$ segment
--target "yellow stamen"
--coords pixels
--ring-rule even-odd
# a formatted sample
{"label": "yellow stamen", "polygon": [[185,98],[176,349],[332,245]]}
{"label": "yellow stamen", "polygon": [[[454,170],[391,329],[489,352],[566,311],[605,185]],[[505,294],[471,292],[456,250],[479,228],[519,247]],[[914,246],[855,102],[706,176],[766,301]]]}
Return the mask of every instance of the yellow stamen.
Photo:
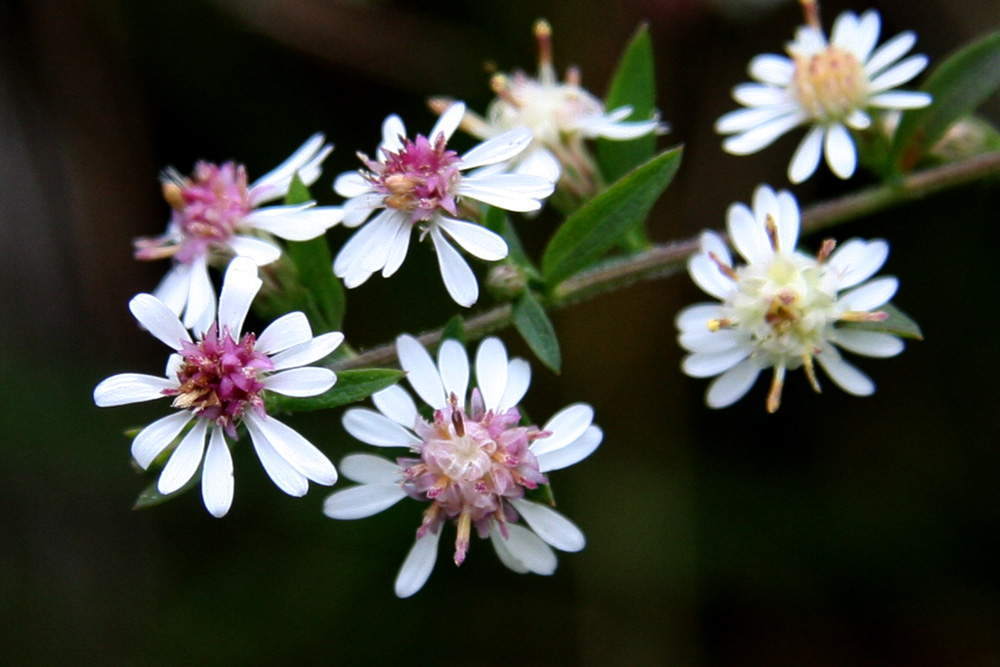
{"label": "yellow stamen", "polygon": [[824,240],[818,253],[817,254],[817,261],[821,264],[827,260],[832,253],[836,246],[836,241],[831,238]]}
{"label": "yellow stamen", "polygon": [[776,223],[773,216],[768,212],[765,222],[765,228],[769,238],[772,247],[775,252],[780,252],[781,250],[779,242]]}
{"label": "yellow stamen", "polygon": [[803,367],[807,377],[812,387],[816,393],[821,393],[821,388],[816,375],[813,360],[813,356],[809,353],[805,353],[803,356]]}
{"label": "yellow stamen", "polygon": [[724,262],[713,252],[709,252],[708,255],[710,260],[715,263],[722,273],[734,281],[738,281],[738,275],[732,267]]}
{"label": "yellow stamen", "polygon": [[710,319],[708,322],[708,329],[713,332],[716,332],[720,330],[734,326],[734,323],[729,318],[721,318],[717,319]]}
{"label": "yellow stamen", "polygon": [[766,406],[768,412],[772,414],[776,412],[780,406],[781,396],[785,371],[783,364],[775,367],[774,374],[770,390],[767,397]]}
{"label": "yellow stamen", "polygon": [[817,0],[799,0],[803,8],[805,23],[812,28],[820,30],[821,26],[819,14],[819,8]]}
{"label": "yellow stamen", "polygon": [[840,321],[853,322],[881,322],[886,320],[889,316],[887,312],[881,311],[866,312],[860,311],[846,311],[840,315]]}

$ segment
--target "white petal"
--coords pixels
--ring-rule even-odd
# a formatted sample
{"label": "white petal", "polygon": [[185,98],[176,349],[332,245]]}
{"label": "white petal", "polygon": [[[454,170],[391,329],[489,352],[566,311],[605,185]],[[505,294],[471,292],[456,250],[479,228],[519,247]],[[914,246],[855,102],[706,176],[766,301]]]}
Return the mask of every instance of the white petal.
{"label": "white petal", "polygon": [[94,402],[99,407],[110,407],[164,398],[163,390],[177,388],[179,382],[175,380],[142,374],[127,373],[112,376],[102,381],[94,390]]}
{"label": "white petal", "polygon": [[270,355],[284,350],[312,339],[312,330],[307,318],[304,313],[298,311],[285,314],[266,327],[257,339],[254,350]]}
{"label": "white petal", "polygon": [[857,154],[853,139],[844,125],[837,123],[828,127],[825,139],[825,149],[826,161],[833,172],[842,179],[850,178],[855,171],[857,160]]}
{"label": "white petal", "polygon": [[301,473],[316,483],[328,486],[334,484],[338,476],[335,467],[323,453],[304,437],[292,428],[272,417],[262,418],[251,412],[246,415],[244,420],[252,436],[257,432],[257,437],[263,436],[274,447],[275,451]]}
{"label": "white petal", "polygon": [[191,336],[176,316],[165,304],[155,297],[149,294],[137,294],[129,303],[130,310],[140,324],[159,340],[174,350],[178,351],[182,349],[182,342],[192,342]]}
{"label": "white petal", "polygon": [[377,157],[382,158],[381,151],[386,150],[396,152],[403,147],[403,140],[406,136],[406,131],[404,123],[398,115],[392,114],[385,119],[382,126],[382,142],[380,145],[380,153]]}
{"label": "white petal", "polygon": [[844,121],[844,124],[856,130],[864,130],[869,128],[872,124],[872,120],[869,114],[860,109],[854,109]]}
{"label": "white petal", "polygon": [[886,91],[909,81],[926,68],[929,61],[925,55],[916,55],[909,57],[880,74],[871,81],[869,89],[873,94]]}
{"label": "white petal", "polygon": [[782,103],[788,101],[788,94],[786,89],[769,85],[765,85],[754,83],[746,83],[735,86],[732,92],[733,99],[740,103],[749,107],[755,107],[768,106]]}
{"label": "white petal", "polygon": [[835,330],[835,334],[831,339],[839,346],[847,350],[861,355],[880,358],[891,357],[896,355],[903,351],[905,345],[901,339],[891,334],[880,332],[857,330],[839,328]]}
{"label": "white petal", "polygon": [[752,350],[752,346],[746,345],[720,352],[710,353],[693,353],[685,357],[682,362],[682,369],[686,375],[700,378],[711,377],[729,370],[745,359]]}
{"label": "white petal", "polygon": [[827,271],[836,277],[835,290],[841,290],[859,284],[874,275],[884,264],[888,256],[889,248],[887,241],[877,240],[869,242],[859,239],[852,239],[839,247],[833,252],[827,261]]}
{"label": "white petal", "polygon": [[880,30],[880,18],[878,12],[869,9],[861,15],[850,34],[842,36],[840,40],[834,32],[831,42],[845,47],[862,63],[868,59],[877,42]]}
{"label": "white petal", "polygon": [[357,171],[343,172],[337,177],[334,183],[334,189],[337,194],[343,197],[348,198],[366,194],[371,192],[371,184]]}
{"label": "white petal", "polygon": [[436,222],[458,245],[471,254],[486,261],[497,261],[505,258],[508,253],[508,246],[502,237],[481,225],[440,216]]}
{"label": "white petal", "polygon": [[573,443],[591,426],[594,414],[593,408],[589,404],[577,403],[564,408],[552,417],[544,426],[542,430],[551,432],[551,436],[535,441],[530,448],[537,457],[546,453],[557,451]]}
{"label": "white petal", "polygon": [[889,109],[911,109],[924,108],[932,103],[933,97],[928,93],[922,92],[900,91],[889,91],[873,95],[868,101],[869,105],[873,107]]}
{"label": "white petal", "polygon": [[215,426],[212,431],[204,461],[201,485],[203,501],[209,513],[218,518],[227,514],[231,506],[234,490],[233,462],[229,448],[225,441],[221,427]]}
{"label": "white petal", "polygon": [[438,118],[428,137],[431,144],[435,144],[439,136],[443,136],[446,141],[448,140],[459,126],[465,113],[465,105],[461,102],[455,102],[449,106],[447,110]]}
{"label": "white petal", "polygon": [[357,439],[367,444],[382,447],[407,447],[418,444],[422,441],[410,431],[398,423],[375,411],[365,408],[355,408],[345,411],[342,420],[343,426],[348,433]]}
{"label": "white petal", "polygon": [[341,461],[340,470],[345,477],[356,482],[364,484],[398,484],[406,478],[403,469],[393,461],[388,460],[382,457],[368,454],[353,454],[347,456]]}
{"label": "white petal", "polygon": [[721,319],[725,317],[725,312],[721,305],[713,303],[700,303],[685,308],[679,312],[675,318],[675,324],[682,333],[705,333],[710,332],[708,324],[710,320]]}
{"label": "white petal", "polygon": [[132,455],[135,460],[143,469],[147,469],[154,459],[162,453],[180,434],[188,423],[195,418],[193,412],[182,410],[171,414],[148,425],[134,438],[131,448]]}
{"label": "white petal", "polygon": [[773,255],[773,250],[765,227],[758,222],[744,205],[738,203],[730,206],[727,215],[727,226],[731,240],[739,253],[750,263],[759,263],[768,261]]}
{"label": "white petal", "polygon": [[840,358],[836,353],[831,354],[832,349],[816,356],[816,359],[833,381],[845,391],[851,394],[861,396],[871,395],[874,391],[875,387],[870,378],[853,365]]}
{"label": "white petal", "polygon": [[398,385],[393,385],[372,395],[372,399],[377,409],[386,416],[399,424],[409,428],[414,428],[418,414],[415,403],[410,395]]}
{"label": "white petal", "polygon": [[802,183],[814,174],[822,156],[823,141],[825,132],[822,126],[816,125],[809,130],[796,149],[789,166],[787,177],[793,183]]}
{"label": "white petal", "polygon": [[344,338],[342,332],[329,332],[320,335],[304,343],[299,344],[272,356],[272,361],[276,370],[282,370],[310,364],[322,359],[331,353],[340,345]]}
{"label": "white petal", "polygon": [[911,49],[916,41],[915,33],[908,31],[899,34],[886,42],[875,51],[865,65],[865,72],[869,78],[877,75],[885,68],[894,63]]}
{"label": "white petal", "polygon": [[439,409],[445,407],[447,400],[438,369],[430,355],[417,339],[404,333],[396,339],[397,352],[402,369],[408,373],[407,379],[412,387],[424,402],[434,409]]}
{"label": "white petal", "polygon": [[201,462],[204,451],[207,428],[210,422],[205,419],[198,419],[194,426],[182,439],[164,467],[157,485],[157,490],[162,494],[167,495],[173,493],[182,487],[190,480],[197,470]]}
{"label": "white petal", "polygon": [[281,238],[292,241],[306,241],[321,236],[326,230],[335,225],[343,219],[343,208],[329,206],[321,207],[297,205],[299,206],[271,207],[257,210],[246,217],[245,221],[252,223],[254,227],[263,230]]}
{"label": "white petal", "polygon": [[191,270],[189,265],[176,262],[153,291],[153,296],[159,299],[178,317],[183,313],[190,289]]}
{"label": "white petal", "polygon": [[256,237],[240,235],[235,235],[229,239],[228,244],[233,254],[242,257],[249,258],[255,264],[259,266],[266,265],[278,260],[281,255],[281,249],[272,243]]}
{"label": "white petal", "polygon": [[862,285],[840,296],[838,303],[843,309],[863,312],[867,312],[878,308],[886,304],[895,294],[898,288],[898,280],[893,277],[882,277]]}
{"label": "white petal", "polygon": [[237,257],[232,260],[226,272],[219,302],[219,314],[218,319],[220,330],[220,335],[227,330],[234,339],[238,340],[242,332],[243,324],[252,302],[263,284],[262,280],[257,276],[256,266],[251,262],[243,258]]}
{"label": "white petal", "polygon": [[714,126],[715,131],[721,134],[728,134],[741,133],[770,122],[780,117],[795,113],[799,107],[790,102],[786,104],[740,109],[729,112],[717,119]]}
{"label": "white petal", "polygon": [[[255,181],[251,186],[252,196],[257,195],[253,200],[254,205],[287,194],[294,174],[314,160],[317,154],[321,154],[320,162],[332,150],[332,146],[323,147],[324,139],[322,134],[318,133],[313,135],[288,158],[277,167]],[[312,178],[301,177],[304,183],[309,184],[318,176],[318,171],[315,175],[309,174]],[[267,192],[263,196],[253,191]]]}
{"label": "white petal", "polygon": [[767,122],[739,135],[732,136],[724,140],[723,147],[726,152],[737,155],[745,155],[754,153],[770,145],[781,136],[797,126],[804,120],[804,115],[800,112],[796,111]]}
{"label": "white petal", "polygon": [[715,353],[726,352],[746,343],[746,335],[741,332],[733,330],[723,330],[711,331],[706,325],[704,331],[691,331],[681,334],[678,339],[679,344],[686,350],[693,353]]}
{"label": "white petal", "polygon": [[505,347],[499,338],[491,337],[482,341],[477,351],[475,362],[477,384],[482,394],[485,406],[489,410],[496,410],[507,388],[508,357]]}
{"label": "white petal", "polygon": [[582,435],[568,444],[557,450],[547,452],[537,456],[539,470],[544,473],[568,467],[586,458],[594,452],[601,443],[603,438],[603,431],[595,425],[590,425]]}
{"label": "white petal", "polygon": [[401,598],[407,598],[418,592],[427,581],[435,565],[441,530],[436,533],[429,531],[415,542],[403,563],[395,581],[394,589],[397,596]]}
{"label": "white petal", "polygon": [[448,339],[441,343],[438,352],[438,366],[445,394],[449,396],[453,394],[457,397],[461,405],[465,404],[466,394],[468,387],[470,365],[464,346],[454,340]]}
{"label": "white petal", "polygon": [[329,496],[324,502],[323,511],[325,515],[331,518],[345,520],[364,518],[378,513],[390,507],[407,496],[399,484],[363,484],[341,490]]}
{"label": "white petal", "polygon": [[[474,175],[462,179],[457,191],[458,195],[474,199],[495,207],[514,212],[530,212],[540,209],[542,205],[539,200],[553,193],[554,185],[537,177],[518,173],[509,174],[494,174],[486,181]],[[531,182],[525,183],[529,178]]]}
{"label": "white petal", "polygon": [[800,210],[794,195],[787,191],[782,190],[777,193],[778,205],[777,233],[779,245],[783,252],[790,253],[796,248],[801,222]]}
{"label": "white petal", "polygon": [[511,503],[528,525],[541,539],[554,548],[567,552],[576,552],[582,550],[586,543],[585,537],[580,529],[570,520],[550,507],[522,499],[511,499]]}
{"label": "white petal", "polygon": [[[711,230],[704,230],[699,238],[699,244],[703,254],[713,254],[723,263],[732,267],[733,261],[729,249],[723,238]],[[750,209],[746,209],[748,213]]]}
{"label": "white petal", "polygon": [[265,389],[290,397],[307,397],[319,395],[333,387],[336,381],[336,376],[333,371],[325,368],[307,367],[285,370],[266,377],[263,381]]}
{"label": "white petal", "polygon": [[750,359],[746,359],[715,379],[710,385],[706,394],[706,404],[712,408],[722,408],[732,404],[744,396],[756,381],[761,369]]}
{"label": "white petal", "polygon": [[308,479],[280,455],[275,450],[267,440],[254,430],[249,429],[253,445],[260,461],[268,475],[278,488],[289,495],[297,497],[304,496],[308,490]]}
{"label": "white petal", "polygon": [[395,234],[391,239],[387,241],[384,264],[382,268],[382,275],[387,278],[394,274],[402,264],[406,257],[409,245],[412,226],[406,220],[400,220],[395,228]]}
{"label": "white petal", "polygon": [[547,149],[541,146],[534,146],[528,148],[519,158],[515,167],[515,173],[532,176],[554,183],[558,181],[562,172],[561,165],[556,157]]}
{"label": "white petal", "polygon": [[454,248],[444,238],[440,230],[435,227],[429,232],[437,254],[439,267],[445,287],[449,294],[456,303],[464,307],[470,307],[477,301],[479,293],[478,284],[474,274],[468,264]]}
{"label": "white petal", "polygon": [[533,135],[530,129],[524,127],[510,130],[479,144],[463,155],[458,166],[462,171],[485,165],[493,164],[511,159],[524,151],[532,143]]}
{"label": "white petal", "polygon": [[774,54],[763,54],[755,57],[751,60],[748,69],[750,76],[765,83],[780,86],[786,86],[791,83],[794,72],[794,66],[791,60],[787,57]]}
{"label": "white petal", "polygon": [[502,412],[518,405],[529,387],[531,379],[531,371],[530,364],[523,359],[515,358],[508,363],[506,388],[497,406],[497,410]]}
{"label": "white petal", "polygon": [[551,575],[557,567],[557,559],[555,554],[548,545],[530,530],[517,524],[507,524],[509,539],[504,539],[500,531],[491,524],[490,535],[496,551],[502,562],[511,569],[520,573],[532,572],[541,575]]}

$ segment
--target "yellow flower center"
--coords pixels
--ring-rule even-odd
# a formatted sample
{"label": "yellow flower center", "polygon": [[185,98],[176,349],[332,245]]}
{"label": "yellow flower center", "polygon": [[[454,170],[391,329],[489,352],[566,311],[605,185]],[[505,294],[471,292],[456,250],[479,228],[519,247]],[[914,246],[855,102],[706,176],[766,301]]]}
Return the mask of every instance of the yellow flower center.
{"label": "yellow flower center", "polygon": [[866,103],[869,81],[862,64],[853,54],[832,45],[812,56],[793,54],[794,69],[793,86],[796,97],[805,109],[816,120],[823,122],[841,121]]}

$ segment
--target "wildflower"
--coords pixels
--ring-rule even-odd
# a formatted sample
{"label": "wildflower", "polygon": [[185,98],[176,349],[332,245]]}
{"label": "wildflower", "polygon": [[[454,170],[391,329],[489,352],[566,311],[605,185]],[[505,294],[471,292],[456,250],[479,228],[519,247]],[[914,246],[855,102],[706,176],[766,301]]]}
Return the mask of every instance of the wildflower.
{"label": "wildflower", "polygon": [[[657,116],[644,121],[625,121],[633,112],[631,106],[623,106],[605,113],[603,102],[581,86],[581,74],[576,67],[568,68],[564,82],[559,82],[552,60],[551,27],[545,20],[538,20],[534,29],[539,49],[538,77],[533,78],[519,70],[509,76],[499,73],[492,77],[491,86],[497,97],[489,106],[486,119],[467,111],[462,124],[463,129],[475,136],[486,139],[513,128],[526,127],[532,130],[535,140],[528,149],[512,160],[513,170],[518,173],[538,175],[559,183],[579,195],[592,195],[597,168],[582,141],[586,139],[630,140],[655,132],[666,131]],[[449,104],[446,99],[431,100],[431,107],[439,112]]]}
{"label": "wildflower", "polygon": [[254,261],[240,256],[229,264],[220,296],[218,318],[200,338],[192,338],[174,313],[160,300],[151,294],[139,294],[130,301],[130,309],[141,325],[176,352],[169,357],[165,378],[131,373],[112,376],[99,384],[93,393],[96,405],[106,407],[171,397],[176,412],[145,427],[132,442],[132,456],[145,470],[180,437],[156,485],[161,494],[172,494],[190,481],[204,458],[201,486],[204,505],[217,518],[227,514],[233,498],[233,465],[227,439],[238,440],[237,426],[243,424],[267,473],[281,490],[296,497],[306,494],[309,480],[331,486],[338,476],[333,465],[315,446],[289,427],[265,413],[264,394],[268,391],[295,397],[315,396],[329,390],[337,380],[333,371],[323,368],[300,368],[330,354],[344,338],[338,331],[314,337],[304,314],[298,311],[280,317],[257,337],[252,333],[242,333],[244,320],[261,284]]}
{"label": "wildflower", "polygon": [[[439,348],[437,364],[415,338],[404,335],[396,340],[401,363],[415,392],[435,411],[430,422],[421,417],[411,396],[397,385],[372,396],[378,411],[358,408],[345,412],[343,423],[349,434],[372,446],[409,448],[410,455],[392,461],[368,454],[353,454],[342,460],[341,471],[359,484],[333,494],[325,501],[324,512],[333,519],[356,519],[376,514],[408,496],[427,505],[416,539],[397,576],[395,590],[399,598],[415,594],[423,585],[434,567],[442,524],[451,520],[458,527],[453,561],[459,566],[465,559],[473,527],[481,538],[489,537],[501,561],[515,572],[549,575],[556,569],[556,558],[550,547],[565,551],[578,551],[585,546],[585,537],[573,523],[548,506],[525,499],[525,492],[547,482],[546,472],[566,467],[590,455],[602,441],[602,431],[592,423],[593,409],[582,402],[561,410],[542,427],[522,426],[518,404],[530,384],[530,367],[522,358],[509,360],[503,344],[495,337],[481,342],[474,363],[479,386],[468,393],[470,363],[461,344],[447,339]],[[527,527],[515,522],[522,517]]]}
{"label": "wildflower", "polygon": [[872,126],[871,109],[912,109],[928,106],[932,100],[928,93],[893,90],[911,80],[926,67],[928,60],[924,55],[912,55],[901,60],[916,42],[914,32],[902,32],[875,50],[881,25],[878,11],[869,10],[859,17],[852,12],[843,12],[835,21],[829,42],[819,23],[815,2],[804,0],[808,23],[797,30],[795,40],[786,46],[789,57],[772,54],[759,55],[750,62],[749,74],[760,83],[746,83],[733,88],[733,98],[747,108],[724,114],[716,123],[716,132],[732,135],[723,141],[725,151],[738,155],[756,153],[796,126],[807,125],[809,129],[793,155],[787,177],[794,183],[803,182],[814,173],[823,154],[831,170],[842,179],[850,178],[856,169],[857,151],[849,129],[862,131]]}
{"label": "wildflower", "polygon": [[842,358],[836,346],[869,357],[890,357],[902,352],[903,342],[892,334],[841,327],[839,323],[883,321],[887,313],[877,310],[890,300],[899,286],[896,278],[882,277],[868,281],[884,264],[889,250],[887,242],[853,239],[836,249],[833,240],[825,241],[816,257],[795,250],[800,224],[800,213],[794,197],[787,191],[776,192],[762,184],[754,193],[753,210],[738,202],[729,208],[727,224],[730,239],[747,264],[736,268],[721,236],[707,230],[701,237],[701,251],[690,259],[688,268],[692,278],[703,290],[722,302],[697,304],[681,311],[676,318],[681,346],[691,353],[682,362],[684,372],[694,377],[717,377],[709,387],[705,401],[712,408],[726,407],[741,398],[754,383],[762,369],[773,368],[773,379],[766,406],[771,413],[778,409],[786,370],[802,367],[816,392],[820,389],[813,362],[817,362],[837,385],[852,395],[870,395],[875,386],[867,376]]}
{"label": "wildflower", "polygon": [[448,241],[448,237],[474,256],[487,261],[497,261],[507,256],[507,244],[500,236],[482,226],[466,220],[459,208],[460,199],[468,197],[506,210],[522,212],[539,210],[542,200],[554,191],[552,180],[535,176],[492,173],[462,173],[468,170],[508,160],[525,149],[531,141],[531,132],[523,128],[504,133],[475,147],[461,156],[446,146],[463,115],[465,104],[455,103],[441,116],[428,137],[421,135],[408,140],[403,122],[397,115],[388,116],[382,127],[383,138],[375,160],[359,153],[365,169],[340,175],[335,182],[336,193],[348,198],[344,204],[344,224],[353,227],[365,222],[376,209],[381,211],[345,244],[334,261],[334,272],[350,288],[359,286],[378,270],[387,278],[401,266],[408,250],[411,228],[419,227],[421,239],[429,234],[437,254],[443,281],[451,297],[462,306],[471,306],[478,298],[478,284],[470,267]]}
{"label": "wildflower", "polygon": [[170,169],[163,173],[163,194],[173,211],[166,233],[159,237],[138,239],[135,243],[135,257],[141,261],[172,257],[172,267],[153,294],[167,305],[173,313],[183,317],[184,326],[202,333],[211,322],[215,308],[215,294],[207,268],[215,260],[228,260],[233,256],[247,257],[260,267],[280,258],[281,248],[270,240],[271,235],[294,241],[303,241],[315,238],[340,221],[343,212],[337,207],[316,207],[313,201],[302,205],[260,207],[264,203],[287,195],[295,174],[308,186],[320,176],[322,162],[332,150],[321,134],[315,134],[283,163],[248,186],[245,167],[229,161],[221,165],[199,161],[192,176],[187,178]]}

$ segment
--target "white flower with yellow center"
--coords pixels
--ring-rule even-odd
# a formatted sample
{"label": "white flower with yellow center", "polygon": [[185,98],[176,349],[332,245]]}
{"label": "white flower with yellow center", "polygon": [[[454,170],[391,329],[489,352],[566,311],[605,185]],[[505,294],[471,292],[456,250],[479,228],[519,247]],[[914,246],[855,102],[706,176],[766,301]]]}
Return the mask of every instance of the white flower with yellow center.
{"label": "white flower with yellow center", "polygon": [[852,395],[870,395],[875,386],[866,375],[842,358],[836,346],[857,354],[874,357],[892,357],[903,350],[903,342],[892,334],[841,327],[838,323],[884,321],[886,313],[878,310],[894,296],[899,282],[890,276],[869,280],[882,266],[888,255],[888,245],[884,240],[866,241],[854,238],[835,250],[833,240],[825,241],[816,257],[795,250],[800,226],[800,214],[795,198],[787,191],[776,192],[762,184],[754,193],[753,210],[740,202],[729,207],[727,223],[730,240],[748,264],[736,268],[721,236],[707,230],[701,237],[701,252],[689,259],[689,273],[698,286],[722,302],[697,304],[681,311],[676,318],[680,345],[690,353],[682,362],[683,371],[693,377],[717,377],[707,390],[706,401],[711,408],[727,407],[745,395],[765,367],[775,369],[766,407],[771,413],[778,409],[786,370],[803,367],[815,391],[820,391],[813,363],[817,362],[837,385]]}
{"label": "white flower with yellow center", "polygon": [[826,39],[815,13],[815,3],[804,1],[810,21],[797,30],[795,40],[786,46],[789,57],[772,54],[759,55],[749,63],[749,74],[760,83],[746,83],[734,87],[733,98],[747,108],[727,113],[718,119],[714,128],[721,134],[734,135],[724,139],[723,146],[728,153],[743,155],[754,153],[768,146],[785,133],[801,125],[811,126],[794,153],[787,175],[793,183],[801,183],[813,175],[823,154],[831,170],[840,178],[847,179],[853,175],[857,162],[857,151],[849,129],[861,131],[872,126],[871,109],[912,109],[928,106],[932,100],[928,93],[892,90],[912,79],[926,67],[928,60],[923,54],[905,57],[917,39],[913,32],[902,32],[875,50],[880,28],[880,15],[873,9],[858,16],[852,12],[842,13],[834,23],[831,39]]}

